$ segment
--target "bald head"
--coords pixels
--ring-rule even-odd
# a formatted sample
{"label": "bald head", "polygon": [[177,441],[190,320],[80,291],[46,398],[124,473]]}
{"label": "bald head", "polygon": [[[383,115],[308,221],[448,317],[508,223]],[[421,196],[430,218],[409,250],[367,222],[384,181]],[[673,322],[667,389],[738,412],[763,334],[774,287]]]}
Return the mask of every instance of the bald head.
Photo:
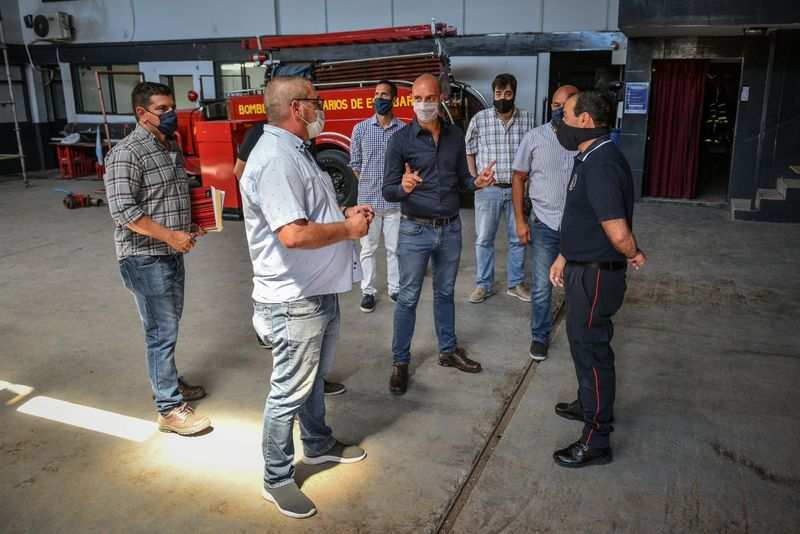
{"label": "bald head", "polygon": [[300,98],[306,98],[313,97],[315,92],[313,86],[310,81],[304,78],[296,76],[287,77],[283,76],[272,78],[267,84],[265,94],[265,103],[268,119],[271,124],[281,124],[290,116],[291,104],[293,100]]}
{"label": "bald head", "polygon": [[421,97],[422,101],[426,102],[431,101],[439,102],[441,91],[441,87],[438,78],[430,74],[422,74],[414,82],[412,88],[412,98],[417,102],[417,96]]}
{"label": "bald head", "polygon": [[555,110],[563,107],[567,100],[572,96],[578,93],[579,91],[576,86],[570,85],[565,85],[558,88],[554,93],[551,102],[551,109]]}

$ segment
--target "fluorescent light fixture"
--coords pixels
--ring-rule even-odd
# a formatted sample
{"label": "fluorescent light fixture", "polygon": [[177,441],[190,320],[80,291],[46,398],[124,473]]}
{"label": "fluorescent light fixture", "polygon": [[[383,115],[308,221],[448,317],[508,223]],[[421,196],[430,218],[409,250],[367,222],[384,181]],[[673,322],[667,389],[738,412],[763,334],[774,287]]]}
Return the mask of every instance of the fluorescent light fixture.
{"label": "fluorescent light fixture", "polygon": [[768,28],[764,27],[749,27],[744,29],[744,35],[749,36],[764,36],[768,33]]}
{"label": "fluorescent light fixture", "polygon": [[64,401],[44,396],[37,396],[18,408],[19,412],[70,425],[137,442],[143,442],[153,435],[157,429],[157,425],[153,422]]}

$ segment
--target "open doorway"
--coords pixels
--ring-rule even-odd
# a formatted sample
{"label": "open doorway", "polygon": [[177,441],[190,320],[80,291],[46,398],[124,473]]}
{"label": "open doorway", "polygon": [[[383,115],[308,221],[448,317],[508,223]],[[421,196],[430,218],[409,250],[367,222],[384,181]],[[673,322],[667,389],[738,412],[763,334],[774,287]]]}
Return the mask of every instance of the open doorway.
{"label": "open doorway", "polygon": [[646,196],[677,199],[696,200],[708,203],[722,203],[728,200],[728,188],[741,68],[741,60],[713,61],[700,59],[654,60],[652,69],[651,100],[648,127],[647,160],[644,192]]}
{"label": "open doorway", "polygon": [[706,75],[700,145],[700,152],[697,181],[696,199],[711,202],[727,201],[732,152],[741,70],[740,61],[715,62],[711,61]]}
{"label": "open doorway", "polygon": [[565,85],[574,85],[580,90],[594,90],[604,93],[609,92],[609,83],[622,80],[622,65],[612,65],[612,53],[608,51],[583,51],[581,52],[551,52],[550,57],[550,65],[548,99],[544,108],[546,114],[545,119],[550,120],[549,98],[558,87]]}

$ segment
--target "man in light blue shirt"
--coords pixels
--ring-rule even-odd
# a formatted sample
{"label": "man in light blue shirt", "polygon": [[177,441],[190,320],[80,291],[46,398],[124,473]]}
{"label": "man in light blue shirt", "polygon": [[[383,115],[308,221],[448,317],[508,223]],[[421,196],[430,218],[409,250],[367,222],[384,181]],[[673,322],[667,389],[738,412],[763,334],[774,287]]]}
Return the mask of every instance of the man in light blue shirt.
{"label": "man in light blue shirt", "polygon": [[273,360],[270,388],[265,407],[262,446],[265,465],[263,496],[288,517],[303,518],[316,514],[314,503],[302,493],[294,481],[292,426],[298,416],[305,455],[303,462],[309,464],[359,462],[367,456],[363,449],[336,441],[325,422],[324,377],[333,362],[340,321],[338,294],[350,291],[354,281],[360,279],[360,269],[352,242],[366,235],[373,213],[369,206],[355,206],[343,212],[338,206],[330,176],[319,167],[303,142],[318,136],[324,128],[322,102],[310,82],[300,77],[276,77],[266,87],[265,101],[270,122],[248,158],[240,183],[246,232],[254,274],[254,324],[262,337],[271,336]]}
{"label": "man in light blue shirt", "polygon": [[[559,252],[560,237],[559,230],[566,200],[567,186],[577,152],[564,149],[555,136],[552,121],[530,130],[522,139],[513,162],[513,200],[518,238],[522,244],[532,243],[532,272],[533,278],[531,328],[532,338],[529,354],[536,361],[546,360],[553,322],[551,308],[552,287],[549,277],[549,271]],[[568,85],[559,88],[553,95],[551,107],[554,117],[561,112],[565,101],[579,90],[573,86]],[[524,209],[525,180],[529,181],[528,194],[532,204],[532,212],[529,218]]]}

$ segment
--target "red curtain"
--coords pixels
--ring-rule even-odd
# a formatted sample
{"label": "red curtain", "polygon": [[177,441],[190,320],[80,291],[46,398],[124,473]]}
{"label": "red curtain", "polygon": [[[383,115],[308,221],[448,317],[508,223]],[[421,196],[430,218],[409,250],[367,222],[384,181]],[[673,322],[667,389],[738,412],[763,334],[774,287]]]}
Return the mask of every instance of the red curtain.
{"label": "red curtain", "polygon": [[696,191],[705,84],[709,63],[703,60],[663,60],[653,62],[652,90],[650,118],[646,194],[650,196],[673,198],[695,198]]}

